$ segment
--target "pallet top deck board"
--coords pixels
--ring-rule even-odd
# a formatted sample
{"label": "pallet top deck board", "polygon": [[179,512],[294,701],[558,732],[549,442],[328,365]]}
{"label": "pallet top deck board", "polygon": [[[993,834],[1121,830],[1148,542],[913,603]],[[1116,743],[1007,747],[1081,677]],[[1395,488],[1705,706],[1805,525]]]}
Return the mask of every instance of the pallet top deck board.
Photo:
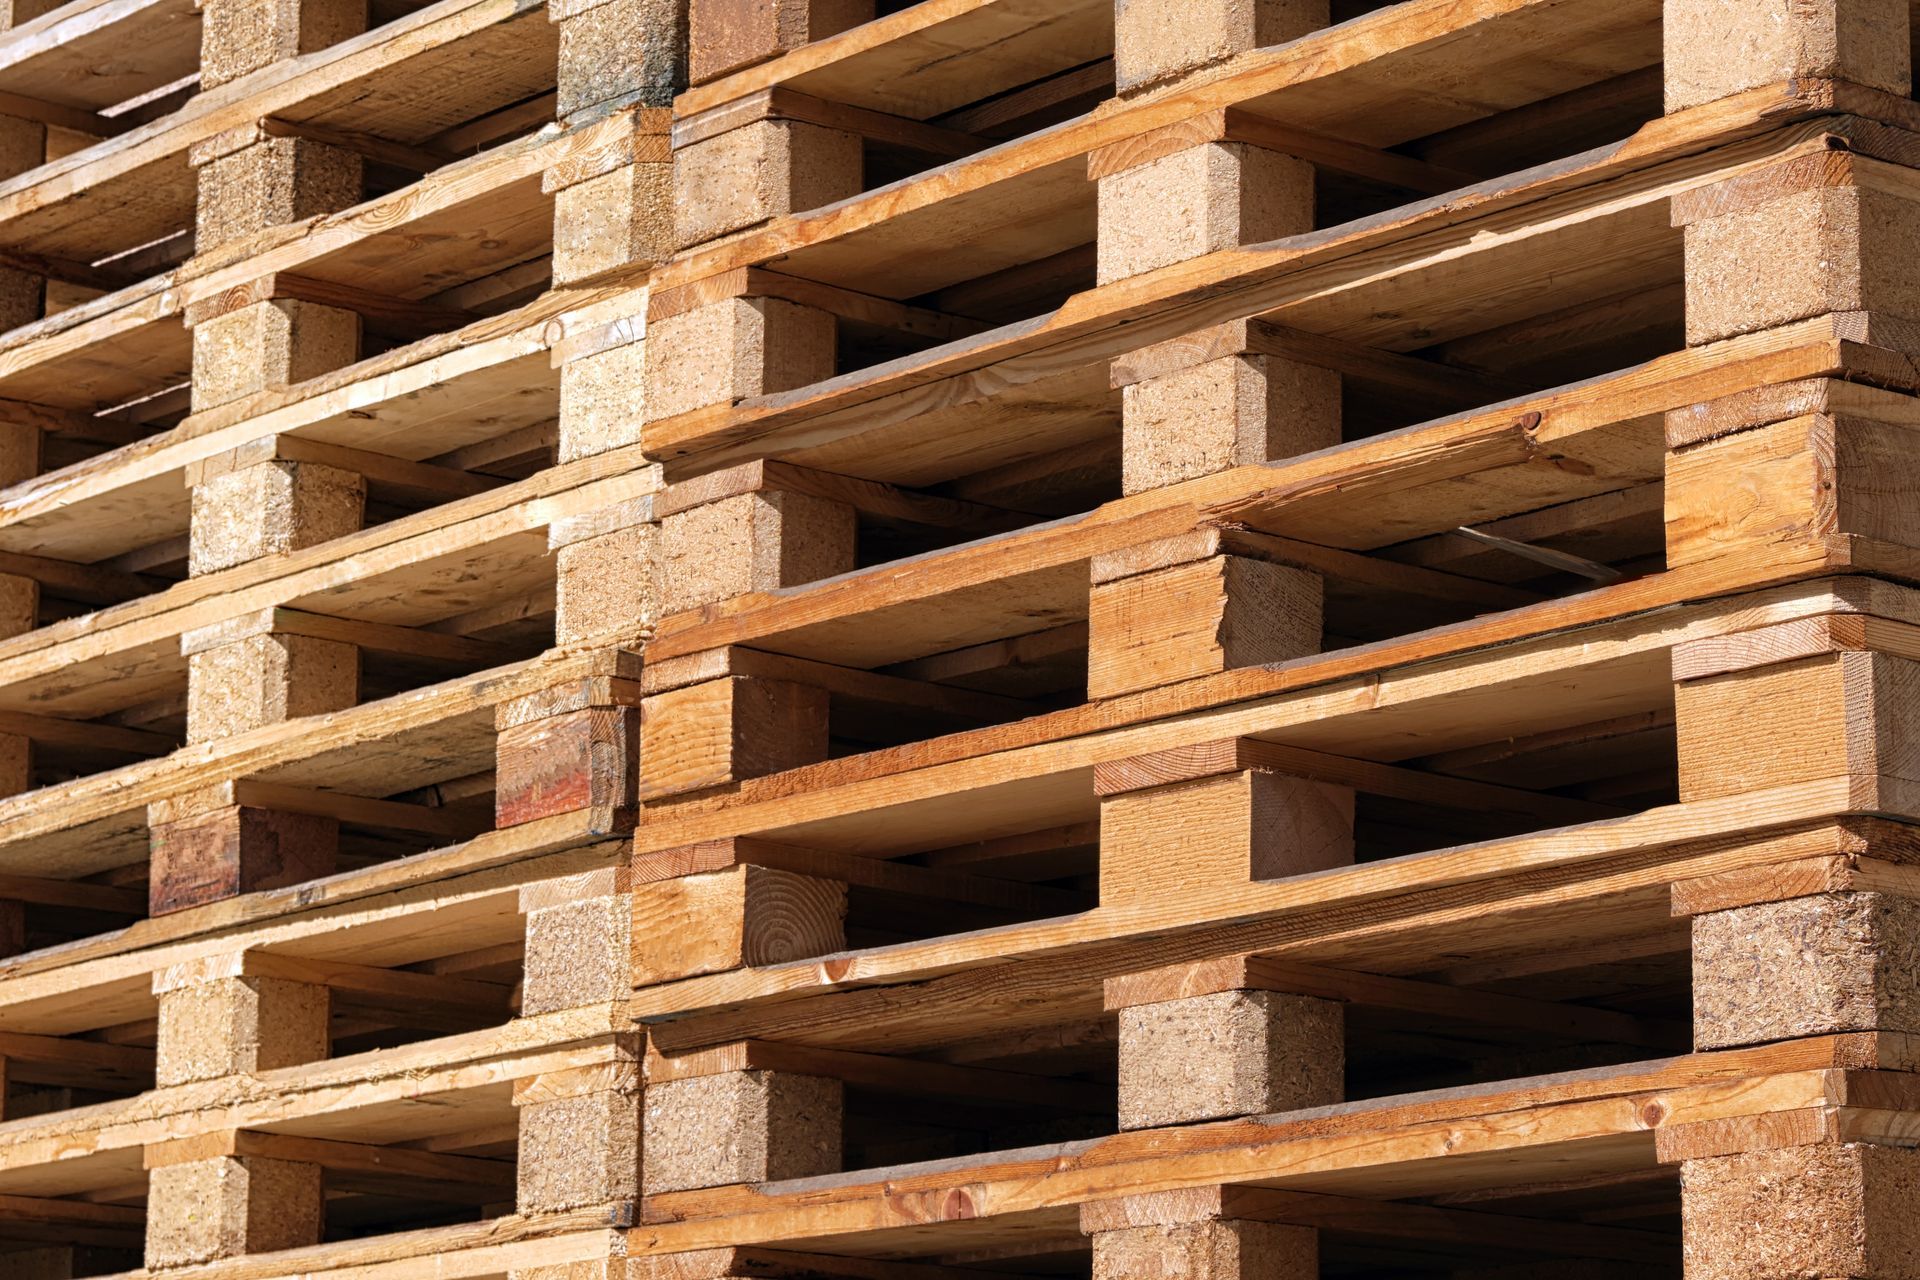
{"label": "pallet top deck board", "polygon": [[[137,1149],[97,1153],[81,1153],[62,1167],[45,1171],[29,1179],[14,1180],[20,1184],[34,1188],[29,1194],[44,1196],[69,1196],[84,1197],[86,1193],[139,1184],[144,1175],[141,1153]],[[0,1186],[6,1185],[4,1175],[0,1175]]]}
{"label": "pallet top deck board", "polygon": [[[1421,3],[1396,3],[1286,44],[1249,52],[1194,77],[1197,97],[1221,105],[1235,105],[1281,124],[1374,147],[1394,147],[1416,136],[1447,131],[1660,63],[1661,25],[1658,7],[1640,0],[1620,5],[1543,5],[1484,0],[1465,5]],[[1159,90],[1158,97],[1187,96],[1176,90]]]}
{"label": "pallet top deck board", "polygon": [[568,131],[543,130],[449,164],[396,191],[339,212],[264,230],[188,262],[175,276],[184,304],[216,300],[262,277],[283,272],[404,299],[418,299],[451,290],[474,276],[545,253],[551,246],[552,200],[542,192],[540,179],[547,170],[603,145],[604,132],[589,126]]}

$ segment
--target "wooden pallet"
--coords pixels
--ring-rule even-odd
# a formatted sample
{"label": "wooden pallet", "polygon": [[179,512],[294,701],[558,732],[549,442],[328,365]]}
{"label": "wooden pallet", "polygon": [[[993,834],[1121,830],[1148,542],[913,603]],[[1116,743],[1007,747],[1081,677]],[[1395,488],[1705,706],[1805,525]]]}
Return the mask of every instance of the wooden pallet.
{"label": "wooden pallet", "polygon": [[0,0],[0,1275],[35,1280],[963,1280],[1385,1276],[1906,1276],[1920,1006],[1907,962],[1920,924],[1913,701],[1920,674],[1920,410],[1920,127],[1903,0],[1731,6],[1712,0],[791,0]]}

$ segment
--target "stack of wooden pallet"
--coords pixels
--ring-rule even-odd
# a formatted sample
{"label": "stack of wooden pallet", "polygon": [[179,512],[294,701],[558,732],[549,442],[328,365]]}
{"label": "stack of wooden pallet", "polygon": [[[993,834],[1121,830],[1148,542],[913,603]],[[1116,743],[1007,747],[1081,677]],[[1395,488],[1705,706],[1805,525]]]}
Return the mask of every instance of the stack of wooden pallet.
{"label": "stack of wooden pallet", "polygon": [[1310,1277],[1920,1279],[1920,672],[1920,133],[1907,0],[0,0],[0,1055],[0,1278],[194,1280],[1302,1280]]}

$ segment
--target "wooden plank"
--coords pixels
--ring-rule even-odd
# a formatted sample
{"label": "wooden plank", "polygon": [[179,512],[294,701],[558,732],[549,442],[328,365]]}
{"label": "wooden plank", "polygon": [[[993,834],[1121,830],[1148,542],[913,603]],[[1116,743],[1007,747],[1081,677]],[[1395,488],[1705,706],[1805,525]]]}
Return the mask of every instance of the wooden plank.
{"label": "wooden plank", "polygon": [[486,818],[428,806],[246,779],[231,784],[232,803],[271,810],[333,817],[347,823],[419,833],[455,839],[468,838],[487,828]]}
{"label": "wooden plank", "polygon": [[[0,829],[11,819],[19,840],[32,840],[32,857],[16,851],[13,867],[34,874],[78,876],[119,866],[145,853],[145,806],[241,779],[334,793],[305,803],[354,806],[369,792],[395,793],[491,766],[494,746],[493,706],[565,681],[568,664],[535,661],[434,685],[306,723],[273,726],[225,740],[209,751],[109,770],[0,804]],[[380,811],[384,820],[406,817],[408,824],[469,822],[419,806]],[[274,795],[273,804],[297,803],[298,794]]]}
{"label": "wooden plank", "polygon": [[[1019,143],[949,167],[937,176],[888,192],[884,224],[860,244],[830,251],[825,242],[874,217],[875,202],[851,201],[817,215],[797,215],[725,246],[692,254],[668,270],[665,286],[733,265],[785,255],[785,269],[826,279],[835,271],[908,276],[903,297],[934,287],[925,275],[939,264],[906,261],[907,228],[917,219],[963,230],[989,222],[999,238],[1029,246],[1077,199],[1086,199],[1083,180],[1077,197],[1067,177],[1084,179],[1084,157],[1098,148],[1230,107],[1351,144],[1379,148],[1465,121],[1503,97],[1513,107],[1544,94],[1535,52],[1545,38],[1563,50],[1584,35],[1585,67],[1557,65],[1557,81],[1598,80],[1657,61],[1659,50],[1646,31],[1653,13],[1636,5],[1582,11],[1576,22],[1524,0],[1477,4],[1469,15],[1452,6],[1421,0],[1313,34],[1279,52],[1245,60],[1234,75],[1207,77],[1177,93],[1154,95],[1030,135]],[[1440,32],[1455,37],[1473,31],[1472,56],[1480,91],[1469,107],[1446,82],[1463,68],[1439,72],[1426,44]],[[714,99],[707,86],[682,96],[682,113]],[[1007,251],[976,231],[970,248],[980,255]],[[952,204],[957,218],[932,214],[926,201]],[[1368,97],[1378,110],[1357,114],[1352,109]]]}
{"label": "wooden plank", "polygon": [[0,339],[0,391],[11,398],[92,413],[160,393],[187,381],[191,366],[191,335],[178,323],[179,297],[164,290],[165,277],[144,281],[13,330]]}
{"label": "wooden plank", "polygon": [[1220,538],[1221,551],[1320,572],[1328,577],[1396,593],[1492,609],[1520,607],[1538,602],[1543,598],[1533,592],[1486,583],[1448,573],[1397,566],[1390,561],[1350,553],[1294,539],[1276,537],[1251,530],[1222,530]]}
{"label": "wooden plank", "polygon": [[413,965],[427,973],[452,949],[461,955],[495,946],[521,947],[525,931],[518,897],[522,885],[614,867],[625,852],[595,830],[591,815],[570,815],[504,832],[485,833],[459,845],[342,873],[324,880],[194,908],[46,951],[1,960],[7,980],[0,984],[0,1028],[60,1036],[126,1024],[136,1033],[153,1012],[152,974],[179,963],[203,963],[209,955],[232,955],[231,935],[242,930],[251,948],[295,951],[302,956],[386,967]]}
{"label": "wooden plank", "polygon": [[0,648],[0,704],[45,713],[99,714],[142,700],[124,690],[158,691],[179,671],[178,635],[262,609],[283,607],[390,626],[419,626],[496,601],[531,594],[553,580],[544,530],[553,520],[646,496],[654,485],[632,450],[579,460],[505,486],[314,547],[189,580],[157,595],[33,632]]}
{"label": "wooden plank", "polygon": [[146,895],[139,891],[110,885],[68,880],[57,880],[14,874],[0,874],[0,900],[112,913],[134,917],[144,916],[147,909]]}
{"label": "wooden plank", "polygon": [[0,733],[12,734],[49,745],[148,756],[164,755],[178,747],[179,743],[172,735],[111,724],[72,720],[24,712],[0,711]]}
{"label": "wooden plank", "polygon": [[244,287],[229,289],[187,306],[184,317],[188,326],[197,326],[241,308],[274,299],[299,300],[360,314],[369,326],[407,340],[463,327],[479,318],[473,313],[457,307],[396,297],[341,283],[283,271],[260,277]]}
{"label": "wooden plank", "polygon": [[649,694],[729,676],[752,677],[812,685],[840,697],[904,711],[921,711],[968,721],[984,723],[1033,714],[1038,708],[1019,699],[943,686],[937,683],[748,649],[734,648],[667,660],[645,667],[643,686]]}
{"label": "wooden plank", "polygon": [[407,145],[359,132],[331,127],[313,121],[299,122],[288,121],[269,116],[259,121],[259,132],[268,137],[299,138],[352,152],[375,162],[422,174],[430,173],[455,159],[454,153],[434,148],[430,145]]}
{"label": "wooden plank", "polygon": [[1088,177],[1097,180],[1201,144],[1221,142],[1245,143],[1290,156],[1331,171],[1364,178],[1425,195],[1437,195],[1476,183],[1475,175],[1398,154],[1366,147],[1279,124],[1273,120],[1232,108],[1211,111],[1088,153]]}
{"label": "wooden plank", "polygon": [[[110,292],[133,284],[138,279],[110,267],[101,268],[84,261],[14,250],[0,252],[0,264],[17,271],[45,277],[51,283],[75,286],[80,289]],[[4,95],[0,95],[0,108],[8,105]]]}
{"label": "wooden plank", "polygon": [[[661,620],[649,656],[662,659],[753,639],[756,646],[841,665],[875,666],[912,659],[1086,617],[1089,561],[1098,551],[1176,534],[1191,526],[1192,512],[1176,507],[1141,512],[1131,519],[1110,517],[1105,511],[1079,520],[1057,521],[925,556],[913,557],[777,593],[747,596]],[[766,626],[776,612],[795,618],[786,625]]]}
{"label": "wooden plank", "polygon": [[891,329],[907,335],[944,342],[979,334],[991,327],[985,323],[754,266],[733,270],[675,289],[650,291],[646,299],[648,319],[656,322],[698,307],[734,297],[771,297],[822,310],[846,320]]}
{"label": "wooden plank", "polygon": [[285,289],[359,310],[409,336],[448,329],[463,318],[452,299],[436,304],[429,299],[551,251],[552,198],[543,192],[541,178],[549,167],[592,152],[602,141],[591,129],[565,133],[531,135],[446,166],[408,186],[333,214],[267,228],[227,243],[192,261],[180,275],[181,296],[188,305],[206,304],[230,294],[244,295],[262,276],[290,276]]}
{"label": "wooden plank", "polygon": [[165,581],[141,574],[125,572],[99,564],[78,564],[54,558],[0,550],[0,572],[31,579],[54,593],[87,603],[111,604],[142,597],[162,588]]}
{"label": "wooden plank", "polygon": [[330,1242],[320,1245],[217,1260],[199,1265],[205,1280],[289,1280],[293,1276],[324,1276],[332,1280],[392,1280],[430,1275],[437,1280],[495,1280],[500,1276],[541,1266],[602,1266],[623,1248],[624,1218],[603,1205],[524,1217],[512,1215]]}
{"label": "wooden plank", "polygon": [[1445,403],[1457,401],[1480,404],[1522,396],[1536,388],[1439,362],[1335,340],[1261,320],[1248,320],[1245,324],[1213,328],[1184,341],[1159,345],[1115,359],[1110,369],[1110,383],[1119,388],[1221,357],[1242,352],[1269,355],[1328,368],[1360,383],[1380,386]]}
{"label": "wooden plank", "polygon": [[1912,867],[1876,859],[1831,857],[1810,857],[1731,870],[1675,883],[1670,890],[1671,912],[1676,918],[1758,904],[1853,890],[1890,892],[1904,897],[1920,885]]}
{"label": "wooden plank", "polygon": [[[389,1141],[381,1145],[423,1150],[426,1141],[511,1120],[514,1080],[580,1069],[635,1065],[620,1061],[605,1006],[531,1016],[511,1026],[441,1037],[372,1054],[360,1054],[239,1078],[227,1104],[216,1112],[198,1105],[191,1088],[176,1088],[89,1108],[82,1116],[35,1116],[9,1125],[9,1143],[0,1150],[0,1194],[37,1183],[52,1187],[68,1162],[78,1166],[89,1156],[134,1151],[164,1143],[202,1140],[217,1143],[234,1130],[269,1130],[273,1135],[356,1143],[372,1132]],[[89,1150],[76,1150],[76,1139],[92,1144]]]}

